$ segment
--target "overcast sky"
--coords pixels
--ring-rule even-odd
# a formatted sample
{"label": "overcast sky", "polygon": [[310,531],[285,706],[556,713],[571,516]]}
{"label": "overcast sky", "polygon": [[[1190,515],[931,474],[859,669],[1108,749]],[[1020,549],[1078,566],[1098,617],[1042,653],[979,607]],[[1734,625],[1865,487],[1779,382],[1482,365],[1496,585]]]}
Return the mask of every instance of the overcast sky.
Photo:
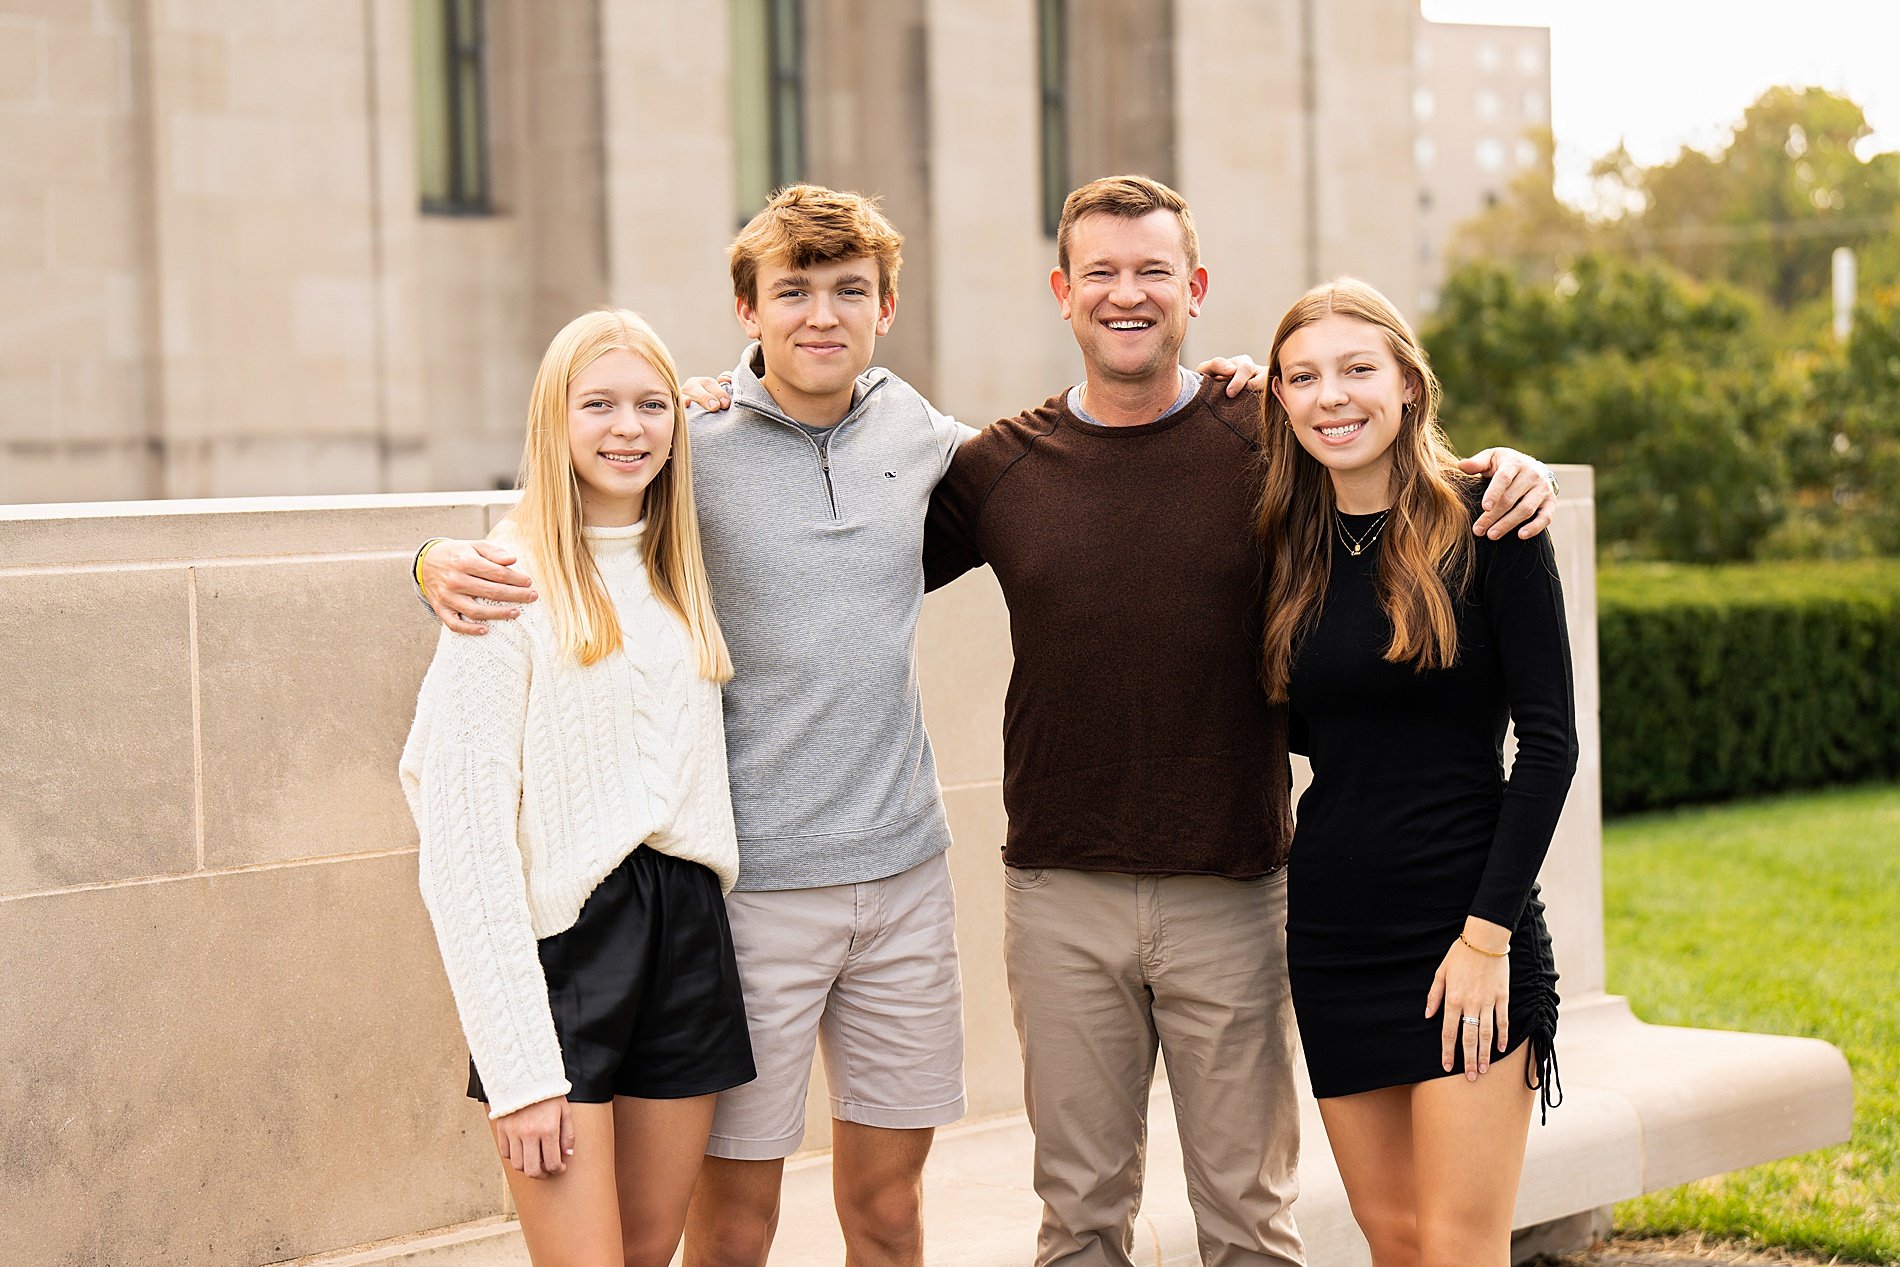
{"label": "overcast sky", "polygon": [[1638,162],[1652,163],[1669,158],[1684,144],[1715,149],[1746,106],[1765,89],[1776,84],[1817,85],[1844,93],[1865,108],[1875,132],[1863,153],[1900,148],[1900,0],[1422,0],[1422,12],[1430,20],[1549,26],[1552,51],[1552,125],[1557,139],[1557,191],[1575,203],[1586,200],[1588,163],[1624,139]]}

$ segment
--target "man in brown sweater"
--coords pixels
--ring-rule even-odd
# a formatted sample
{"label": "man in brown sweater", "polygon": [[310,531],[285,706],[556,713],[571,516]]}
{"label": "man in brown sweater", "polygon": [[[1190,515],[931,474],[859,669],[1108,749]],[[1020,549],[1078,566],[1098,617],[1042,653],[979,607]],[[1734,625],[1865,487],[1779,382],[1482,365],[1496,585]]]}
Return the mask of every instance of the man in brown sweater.
{"label": "man in brown sweater", "polygon": [[[1165,1055],[1203,1260],[1210,1267],[1303,1262],[1291,1214],[1298,1149],[1294,1036],[1284,942],[1290,784],[1284,708],[1269,706],[1256,678],[1261,641],[1261,556],[1254,543],[1256,397],[1233,398],[1178,363],[1185,333],[1207,290],[1191,214],[1177,193],[1143,177],[1096,180],[1068,197],[1050,284],[1085,358],[1086,382],[1020,416],[995,423],[961,446],[932,498],[925,569],[931,586],[988,563],[1009,603],[1015,661],[1005,712],[1005,955],[1044,1209],[1038,1267],[1130,1264],[1155,1055]],[[1548,526],[1552,493],[1537,465],[1502,450],[1467,465],[1495,471],[1489,532]]]}

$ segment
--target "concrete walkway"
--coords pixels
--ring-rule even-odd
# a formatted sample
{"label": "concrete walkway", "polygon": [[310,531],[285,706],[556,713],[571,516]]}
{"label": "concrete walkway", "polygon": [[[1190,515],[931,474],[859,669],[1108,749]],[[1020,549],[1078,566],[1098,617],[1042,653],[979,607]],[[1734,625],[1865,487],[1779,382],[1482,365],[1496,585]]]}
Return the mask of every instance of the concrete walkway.
{"label": "concrete walkway", "polygon": [[[1565,1252],[1589,1242],[1599,1211],[1628,1196],[1844,1139],[1851,1121],[1851,1088],[1845,1063],[1835,1048],[1815,1040],[1649,1026],[1634,1019],[1621,998],[1602,995],[1567,1008],[1562,1031],[1565,1101],[1545,1125],[1533,1126],[1516,1211],[1520,1253]],[[1024,1117],[1016,1114],[968,1122],[940,1132],[925,1173],[927,1260],[931,1267],[1000,1267],[1031,1262],[1041,1207],[1030,1183],[1031,1135]],[[1145,1200],[1134,1232],[1137,1267],[1187,1267],[1200,1261],[1171,1100],[1163,1080],[1151,1100]],[[1302,1147],[1296,1215],[1312,1267],[1367,1267],[1370,1258],[1353,1222],[1314,1101],[1303,1095]],[[527,1267],[518,1232],[512,1224],[492,1222],[299,1262],[310,1267]],[[781,1220],[772,1256],[773,1267],[835,1267],[845,1256],[832,1202],[829,1155],[797,1158],[787,1165]],[[1636,1247],[1623,1258],[1561,1260],[1565,1267],[1624,1267],[1638,1263],[1747,1262],[1747,1258],[1667,1257],[1677,1246]]]}

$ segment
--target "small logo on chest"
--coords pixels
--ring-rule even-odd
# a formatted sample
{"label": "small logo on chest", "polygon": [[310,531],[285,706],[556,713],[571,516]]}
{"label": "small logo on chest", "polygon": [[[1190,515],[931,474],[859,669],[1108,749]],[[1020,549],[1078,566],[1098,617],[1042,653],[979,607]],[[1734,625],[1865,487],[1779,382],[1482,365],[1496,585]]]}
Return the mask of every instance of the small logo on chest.
{"label": "small logo on chest", "polygon": [[896,477],[895,472],[887,470],[883,474],[885,478],[894,480]]}

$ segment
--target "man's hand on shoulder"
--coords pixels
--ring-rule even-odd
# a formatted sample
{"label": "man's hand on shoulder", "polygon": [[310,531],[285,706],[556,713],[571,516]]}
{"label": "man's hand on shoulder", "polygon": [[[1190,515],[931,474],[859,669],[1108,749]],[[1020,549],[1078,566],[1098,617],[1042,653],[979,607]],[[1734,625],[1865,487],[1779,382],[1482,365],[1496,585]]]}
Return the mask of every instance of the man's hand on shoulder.
{"label": "man's hand on shoulder", "polygon": [[537,599],[530,578],[510,567],[517,560],[511,552],[491,542],[444,539],[428,547],[419,568],[421,595],[444,625],[455,632],[477,635],[486,633],[485,621],[516,619],[519,606]]}
{"label": "man's hand on shoulder", "polygon": [[731,403],[730,389],[731,373],[726,372],[717,377],[694,376],[681,382],[681,393],[686,402],[709,412],[718,412],[727,409]]}
{"label": "man's hand on shoulder", "polygon": [[1465,473],[1492,476],[1482,498],[1482,513],[1472,526],[1474,534],[1497,540],[1515,528],[1519,538],[1530,539],[1546,531],[1553,522],[1557,482],[1548,467],[1530,456],[1508,447],[1493,447],[1460,461],[1459,466]]}
{"label": "man's hand on shoulder", "polygon": [[1248,354],[1240,354],[1234,357],[1216,357],[1203,362],[1195,367],[1196,372],[1205,376],[1229,379],[1224,393],[1232,399],[1248,389],[1266,390],[1271,376],[1267,368],[1257,364]]}

